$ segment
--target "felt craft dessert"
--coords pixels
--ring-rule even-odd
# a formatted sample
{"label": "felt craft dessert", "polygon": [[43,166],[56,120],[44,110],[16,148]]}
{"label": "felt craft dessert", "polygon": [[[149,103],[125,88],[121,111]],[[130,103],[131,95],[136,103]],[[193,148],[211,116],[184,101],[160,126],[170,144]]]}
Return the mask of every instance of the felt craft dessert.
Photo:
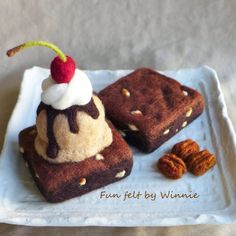
{"label": "felt craft dessert", "polygon": [[117,127],[128,142],[132,143],[145,152],[152,152],[162,144],[193,121],[197,117],[201,114],[204,108],[204,100],[200,93],[188,87],[182,85],[177,81],[148,68],[139,68],[132,73],[124,77],[102,90],[99,95],[105,107],[107,116]]}
{"label": "felt craft dessert", "polygon": [[92,87],[90,81],[84,72],[76,68],[76,64],[72,58],[66,55],[58,48],[54,45],[50,43],[42,41],[31,41],[14,48],[7,52],[7,56],[12,56],[17,52],[25,48],[33,46],[45,46],[54,50],[59,55],[51,62],[51,75],[43,81],[42,86],[41,102],[38,107],[37,114],[36,125],[25,129],[19,133],[19,142],[20,150],[25,160],[40,191],[49,202],[60,202],[86,193],[90,191],[122,179],[130,174],[132,167],[132,152],[117,130],[105,118],[105,114],[103,105],[99,98],[92,91]]}

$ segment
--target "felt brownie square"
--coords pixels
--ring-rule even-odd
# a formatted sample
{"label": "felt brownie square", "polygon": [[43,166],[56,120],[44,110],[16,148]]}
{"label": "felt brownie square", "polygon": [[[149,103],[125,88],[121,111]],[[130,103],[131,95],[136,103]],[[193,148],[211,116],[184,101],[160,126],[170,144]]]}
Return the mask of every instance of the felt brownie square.
{"label": "felt brownie square", "polygon": [[121,132],[127,141],[137,146],[137,147],[145,152],[152,152],[162,144],[193,121],[197,117],[201,114],[204,108],[204,101],[202,95],[195,90],[182,85],[177,81],[148,68],[141,68],[122,78],[100,91],[99,96],[104,104],[107,116]]}
{"label": "felt brownie square", "polygon": [[62,163],[56,164],[50,163],[37,154],[34,145],[34,141],[37,134],[36,127],[34,126],[27,128],[20,132],[19,137],[19,142],[20,150],[26,163],[40,191],[47,201],[52,202],[59,202],[78,196],[82,195],[93,190],[123,179],[130,174],[133,165],[132,156],[132,152],[117,130],[109,123],[113,136],[113,143],[96,155],[80,162]]}

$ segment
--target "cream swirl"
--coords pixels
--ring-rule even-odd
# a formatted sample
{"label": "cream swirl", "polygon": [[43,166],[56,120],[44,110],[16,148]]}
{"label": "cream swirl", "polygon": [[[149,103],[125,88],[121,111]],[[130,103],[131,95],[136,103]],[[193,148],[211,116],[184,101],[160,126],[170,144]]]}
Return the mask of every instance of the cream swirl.
{"label": "cream swirl", "polygon": [[92,96],[92,86],[90,81],[86,74],[82,71],[78,69],[76,69],[73,77],[69,83],[61,83],[59,84],[54,81],[51,76],[43,81],[42,85],[42,89],[43,91],[41,95],[41,99],[44,104],[50,105],[55,109],[62,110],[67,108],[73,105],[86,105],[91,100]]}

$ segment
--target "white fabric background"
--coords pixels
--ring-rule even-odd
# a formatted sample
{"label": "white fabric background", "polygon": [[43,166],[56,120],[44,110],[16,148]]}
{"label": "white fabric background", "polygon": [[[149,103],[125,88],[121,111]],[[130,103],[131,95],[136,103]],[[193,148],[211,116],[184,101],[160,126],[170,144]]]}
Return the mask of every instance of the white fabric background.
{"label": "white fabric background", "polygon": [[[187,67],[194,67],[206,64],[214,68],[218,73],[223,89],[230,116],[235,126],[236,118],[236,95],[235,91],[236,75],[236,1],[231,0],[119,0],[19,0],[0,1],[0,115],[0,149],[1,149],[8,120],[17,98],[23,71],[34,65],[48,67],[54,54],[47,49],[41,48],[27,50],[10,59],[5,56],[5,51],[13,46],[26,41],[36,39],[48,40],[57,44],[69,55],[75,58],[79,67],[83,69],[130,69],[142,66],[148,66],[160,70],[172,70]],[[0,224],[0,235],[83,235],[217,235],[236,235],[236,223],[231,225],[212,226],[208,225],[152,228],[109,228],[97,227],[65,228],[29,227]]]}

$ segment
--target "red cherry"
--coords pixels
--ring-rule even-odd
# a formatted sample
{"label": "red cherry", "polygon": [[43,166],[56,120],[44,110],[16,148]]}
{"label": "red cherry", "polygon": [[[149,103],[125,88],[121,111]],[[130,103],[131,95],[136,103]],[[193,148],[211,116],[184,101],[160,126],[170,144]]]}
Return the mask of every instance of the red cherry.
{"label": "red cherry", "polygon": [[76,66],[75,62],[74,61],[71,57],[67,56],[66,57],[67,59],[64,63],[58,56],[56,57],[55,57],[51,63],[51,67],[50,65],[51,70],[51,74],[53,79],[58,83],[68,83],[72,78],[75,72]]}

